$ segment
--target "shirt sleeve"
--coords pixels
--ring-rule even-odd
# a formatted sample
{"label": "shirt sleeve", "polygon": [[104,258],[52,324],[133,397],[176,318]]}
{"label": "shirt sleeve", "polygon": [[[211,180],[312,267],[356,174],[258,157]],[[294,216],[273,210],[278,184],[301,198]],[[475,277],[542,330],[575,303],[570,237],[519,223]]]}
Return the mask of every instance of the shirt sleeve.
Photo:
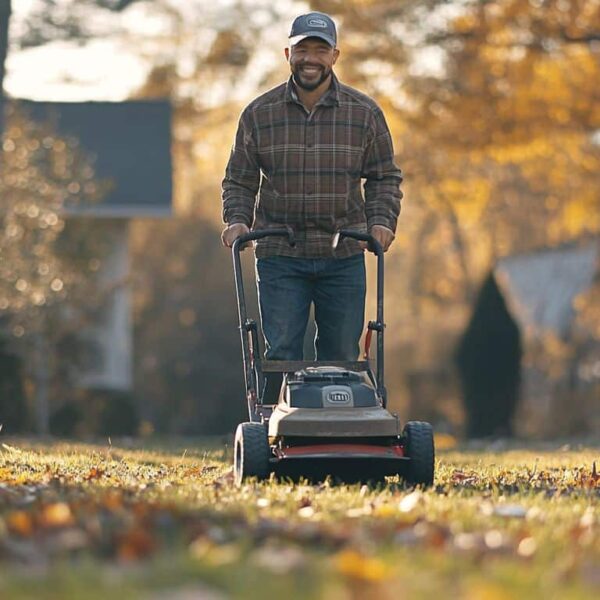
{"label": "shirt sleeve", "polygon": [[378,107],[374,115],[374,135],[366,150],[361,177],[365,179],[364,187],[365,207],[368,229],[374,225],[383,225],[395,232],[403,195],[399,188],[403,179],[401,171],[394,162],[394,155],[391,135],[382,111]]}
{"label": "shirt sleeve", "polygon": [[258,163],[256,145],[253,133],[252,112],[247,108],[242,114],[239,121],[236,135],[222,184],[223,220],[226,224],[243,223],[250,227],[252,223],[256,196],[259,188],[260,176],[260,169]]}

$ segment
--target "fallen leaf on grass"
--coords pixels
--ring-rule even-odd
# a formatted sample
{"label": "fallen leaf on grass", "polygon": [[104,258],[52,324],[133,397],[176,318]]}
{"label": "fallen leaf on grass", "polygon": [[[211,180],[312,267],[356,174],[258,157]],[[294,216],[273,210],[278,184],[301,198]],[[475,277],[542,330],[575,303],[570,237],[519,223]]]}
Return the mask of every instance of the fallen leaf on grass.
{"label": "fallen leaf on grass", "polygon": [[525,537],[520,541],[517,549],[517,553],[524,558],[528,558],[532,556],[537,550],[537,544],[533,537]]}
{"label": "fallen leaf on grass", "polygon": [[65,503],[60,502],[47,505],[42,510],[40,517],[40,524],[47,528],[64,527],[73,524],[74,520],[69,505]]}
{"label": "fallen leaf on grass", "polygon": [[155,539],[147,530],[140,526],[128,530],[124,535],[120,537],[117,543],[117,554],[120,559],[128,561],[133,560],[137,560],[150,556],[157,548],[157,544]]}
{"label": "fallen leaf on grass", "polygon": [[486,548],[484,537],[480,534],[474,533],[459,533],[454,537],[453,544],[455,549],[468,552],[477,551],[483,552]]}
{"label": "fallen leaf on grass", "polygon": [[399,502],[398,506],[399,512],[407,513],[411,512],[422,502],[423,498],[423,493],[417,490],[411,493],[406,496]]}
{"label": "fallen leaf on grass", "polygon": [[484,541],[487,548],[492,551],[497,552],[512,552],[514,548],[514,544],[510,536],[500,530],[494,529],[486,532],[484,535]]}
{"label": "fallen leaf on grass", "polygon": [[123,496],[121,491],[114,489],[116,490],[110,490],[103,498],[103,504],[106,509],[113,511],[117,511],[123,507]]}
{"label": "fallen leaf on grass", "polygon": [[211,472],[218,470],[218,467],[214,465],[205,465],[199,466],[189,468],[184,471],[183,476],[184,478],[189,477],[199,477]]}
{"label": "fallen leaf on grass", "polygon": [[97,479],[101,478],[104,474],[105,473],[104,469],[97,467],[92,467],[89,472],[88,472],[84,478],[84,480],[88,481]]}
{"label": "fallen leaf on grass", "polygon": [[381,581],[388,576],[389,570],[385,563],[379,559],[366,556],[354,550],[349,549],[341,552],[334,556],[334,561],[335,567],[339,573],[349,578],[359,580],[373,582]]}
{"label": "fallen leaf on grass", "polygon": [[18,511],[13,511],[6,516],[6,525],[11,532],[27,538],[32,535],[34,527],[33,521],[30,514],[26,511],[16,510]]}
{"label": "fallen leaf on grass", "polygon": [[[382,518],[389,518],[397,515],[397,511],[396,507],[389,503],[385,503],[377,506],[372,510],[372,514],[377,517]],[[367,515],[367,506],[363,510]]]}
{"label": "fallen leaf on grass", "polygon": [[301,509],[303,508],[312,506],[312,502],[310,498],[307,496],[303,496],[300,500],[298,504],[299,508]]}
{"label": "fallen leaf on grass", "polygon": [[470,485],[476,483],[478,478],[476,473],[470,472],[468,473],[457,469],[453,471],[451,478],[451,482],[454,484],[461,484]]}
{"label": "fallen leaf on grass", "polygon": [[302,518],[307,519],[311,518],[315,515],[315,511],[313,507],[311,506],[304,506],[298,510],[298,515]]}
{"label": "fallen leaf on grass", "polygon": [[23,451],[18,448],[5,443],[3,443],[2,446],[4,449],[10,452],[19,453],[23,453],[21,452]]}
{"label": "fallen leaf on grass", "polygon": [[593,488],[600,487],[600,475],[597,470],[596,466],[596,462],[594,460],[591,471],[588,475],[587,469],[580,469],[576,477],[576,483],[585,488]]}
{"label": "fallen leaf on grass", "polygon": [[415,533],[422,541],[425,545],[431,548],[441,549],[445,547],[447,541],[451,536],[450,530],[446,526],[436,523],[421,521],[414,526]]}

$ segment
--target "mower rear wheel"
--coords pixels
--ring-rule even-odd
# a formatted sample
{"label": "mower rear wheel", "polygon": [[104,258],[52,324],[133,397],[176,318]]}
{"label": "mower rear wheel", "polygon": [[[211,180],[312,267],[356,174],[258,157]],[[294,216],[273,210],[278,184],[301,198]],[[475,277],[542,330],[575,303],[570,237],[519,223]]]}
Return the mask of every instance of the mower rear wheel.
{"label": "mower rear wheel", "polygon": [[270,449],[267,434],[267,430],[264,424],[252,422],[246,422],[238,425],[235,436],[234,449],[234,480],[236,485],[239,486],[248,478],[255,477],[259,480],[267,478],[270,471]]}
{"label": "mower rear wheel", "polygon": [[427,422],[415,421],[407,422],[403,431],[403,435],[405,442],[406,453],[410,460],[404,475],[405,480],[411,484],[429,486],[433,484],[434,475],[435,457],[433,430],[431,425]]}

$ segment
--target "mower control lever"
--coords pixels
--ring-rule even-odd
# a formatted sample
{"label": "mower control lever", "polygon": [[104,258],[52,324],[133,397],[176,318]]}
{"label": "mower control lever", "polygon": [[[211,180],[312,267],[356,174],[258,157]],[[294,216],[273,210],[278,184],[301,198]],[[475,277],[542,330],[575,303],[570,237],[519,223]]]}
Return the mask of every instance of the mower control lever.
{"label": "mower control lever", "polygon": [[353,238],[355,240],[367,242],[368,245],[368,249],[378,256],[383,255],[383,249],[381,245],[374,237],[369,234],[350,230],[340,230],[333,236],[332,247],[336,249],[341,239],[345,237]]}

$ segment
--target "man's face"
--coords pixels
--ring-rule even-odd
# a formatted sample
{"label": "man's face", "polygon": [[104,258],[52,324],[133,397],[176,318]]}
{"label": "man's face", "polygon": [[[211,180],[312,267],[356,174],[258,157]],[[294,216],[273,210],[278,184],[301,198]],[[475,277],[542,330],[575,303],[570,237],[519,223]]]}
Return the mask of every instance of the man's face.
{"label": "man's face", "polygon": [[323,40],[315,37],[313,38],[307,38],[285,50],[286,57],[289,61],[294,80],[297,85],[305,90],[310,91],[314,90],[330,76],[333,66],[337,60],[339,54],[339,50],[333,48]]}

